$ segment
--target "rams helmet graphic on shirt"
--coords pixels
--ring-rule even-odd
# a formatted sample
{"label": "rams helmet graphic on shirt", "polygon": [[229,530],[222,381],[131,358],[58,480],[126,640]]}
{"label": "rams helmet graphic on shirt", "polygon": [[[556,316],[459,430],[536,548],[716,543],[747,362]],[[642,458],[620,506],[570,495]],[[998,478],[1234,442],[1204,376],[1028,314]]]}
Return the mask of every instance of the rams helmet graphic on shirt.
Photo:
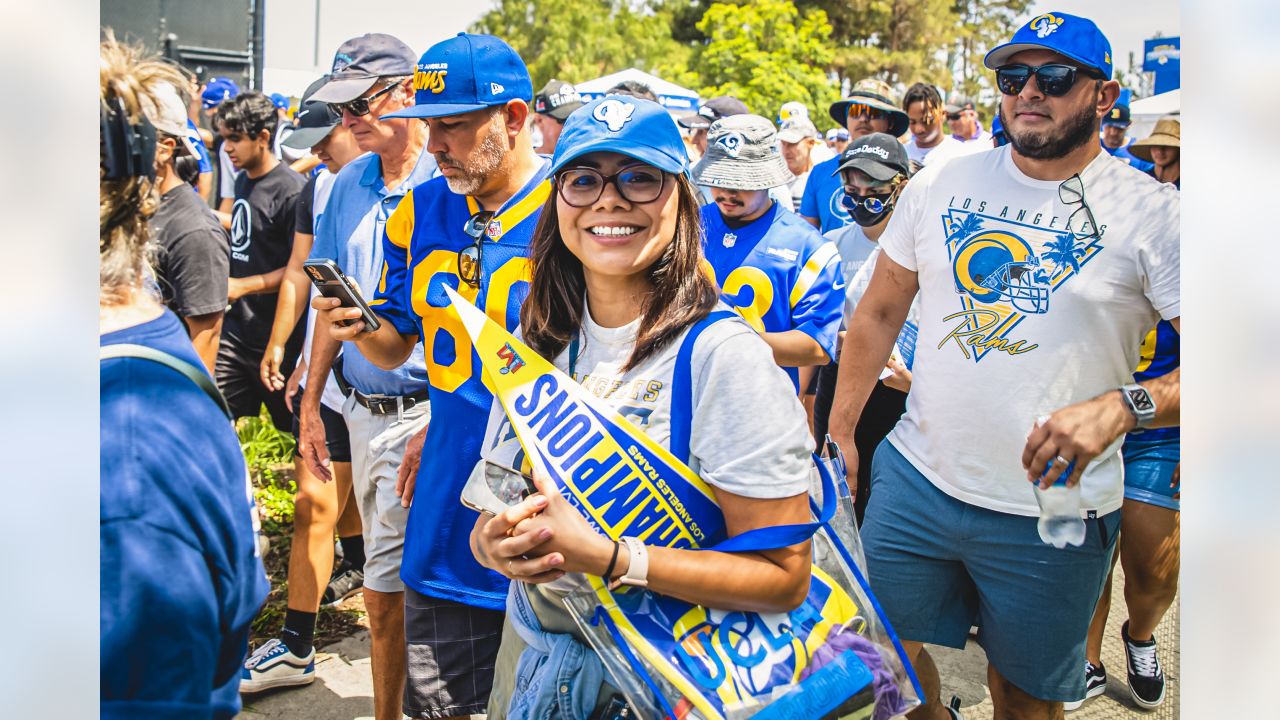
{"label": "rams helmet graphic on shirt", "polygon": [[957,292],[969,294],[975,301],[985,304],[1007,301],[1014,309],[1031,314],[1042,314],[1048,312],[1051,291],[1050,276],[1028,243],[1011,233],[1000,231],[988,231],[973,236],[960,247],[954,256],[953,269]]}

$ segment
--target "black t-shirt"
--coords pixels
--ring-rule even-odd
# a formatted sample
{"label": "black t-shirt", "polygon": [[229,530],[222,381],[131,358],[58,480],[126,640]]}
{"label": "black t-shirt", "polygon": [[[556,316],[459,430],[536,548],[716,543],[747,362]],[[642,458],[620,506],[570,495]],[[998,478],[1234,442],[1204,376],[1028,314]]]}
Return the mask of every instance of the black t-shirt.
{"label": "black t-shirt", "polygon": [[313,214],[314,200],[318,174],[309,177],[297,200],[295,214],[295,232],[310,235],[315,235]]}
{"label": "black t-shirt", "polygon": [[[295,227],[295,203],[306,180],[282,162],[258,179],[250,179],[247,173],[241,173],[235,180],[235,201],[232,213],[230,277],[240,278],[272,272],[286,265],[291,252]],[[253,349],[264,349],[270,334],[277,301],[277,293],[247,295],[233,304],[224,321],[224,333],[233,335],[246,346]]]}
{"label": "black t-shirt", "polygon": [[229,273],[229,253],[228,236],[211,210],[185,182],[164,194],[149,224],[152,237],[158,245],[155,268],[158,283],[164,304],[181,317],[197,316],[225,310],[227,305],[227,280]]}

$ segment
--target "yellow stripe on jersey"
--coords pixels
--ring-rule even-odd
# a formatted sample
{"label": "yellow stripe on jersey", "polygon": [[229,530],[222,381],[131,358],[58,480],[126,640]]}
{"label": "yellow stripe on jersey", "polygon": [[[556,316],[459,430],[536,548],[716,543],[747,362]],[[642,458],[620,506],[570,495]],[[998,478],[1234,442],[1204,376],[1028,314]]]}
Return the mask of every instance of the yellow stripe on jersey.
{"label": "yellow stripe on jersey", "polygon": [[[542,207],[550,193],[551,182],[548,178],[532,190],[521,200],[492,219],[489,226],[490,233],[489,240],[496,242],[500,240],[505,231],[518,225]],[[471,196],[466,196],[468,211],[473,215],[480,211],[480,207],[477,201]]]}
{"label": "yellow stripe on jersey", "polygon": [[409,248],[414,226],[414,212],[413,191],[409,190],[401,200],[396,209],[387,220],[384,229],[388,239],[396,246],[407,250]]}
{"label": "yellow stripe on jersey", "polygon": [[798,303],[808,292],[824,268],[837,256],[838,252],[834,244],[830,242],[824,242],[810,257],[805,264],[790,295],[790,306],[793,310]]}

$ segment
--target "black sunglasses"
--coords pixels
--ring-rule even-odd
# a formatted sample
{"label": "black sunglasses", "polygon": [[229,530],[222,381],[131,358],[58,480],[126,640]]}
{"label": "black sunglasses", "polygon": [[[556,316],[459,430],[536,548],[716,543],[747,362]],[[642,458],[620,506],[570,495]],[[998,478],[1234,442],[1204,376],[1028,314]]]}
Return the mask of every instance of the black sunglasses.
{"label": "black sunglasses", "polygon": [[483,244],[487,228],[494,215],[493,211],[479,211],[469,218],[463,228],[464,233],[473,239],[473,243],[458,252],[457,262],[458,274],[461,280],[472,287],[479,287],[481,279]]}
{"label": "black sunglasses", "polygon": [[381,96],[390,92],[400,85],[397,81],[389,84],[381,90],[372,94],[367,97],[362,97],[343,103],[331,103],[330,106],[334,112],[340,115],[345,111],[350,113],[354,116],[361,117],[369,114],[371,102]]}
{"label": "black sunglasses", "polygon": [[996,70],[997,87],[1004,95],[1016,95],[1021,92],[1032,75],[1036,78],[1037,86],[1046,96],[1059,97],[1068,94],[1080,76],[1100,79],[1096,73],[1090,70],[1060,63],[1052,63],[1039,66],[1029,66],[1025,64],[1017,64],[1002,66]]}
{"label": "black sunglasses", "polygon": [[594,169],[586,167],[574,167],[566,169],[556,176],[556,185],[560,196],[570,207],[581,208],[590,206],[602,196],[605,186],[611,182],[622,197],[630,203],[645,204],[657,200],[664,190],[667,174],[658,168],[645,164],[634,164],[622,168],[617,173],[607,176]]}
{"label": "black sunglasses", "polygon": [[[1069,215],[1066,226],[1076,239],[1082,241],[1101,237],[1100,229],[1090,207],[1085,200],[1083,182],[1078,172],[1061,183],[1058,189],[1060,200],[1067,205],[1079,205],[1079,207]],[[1088,232],[1083,229],[1087,223]]]}

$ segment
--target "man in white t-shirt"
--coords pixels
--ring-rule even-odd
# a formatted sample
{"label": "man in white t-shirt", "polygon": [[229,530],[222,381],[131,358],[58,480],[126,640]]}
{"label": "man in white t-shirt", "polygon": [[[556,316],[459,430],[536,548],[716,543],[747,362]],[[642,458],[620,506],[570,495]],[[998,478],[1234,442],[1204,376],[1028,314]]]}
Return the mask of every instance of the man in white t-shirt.
{"label": "man in white t-shirt", "polygon": [[949,102],[944,108],[947,122],[953,138],[963,143],[976,143],[984,149],[990,147],[992,142],[991,133],[984,130],[978,117],[974,102],[968,98],[958,97]]}
{"label": "man in white t-shirt", "polygon": [[[1012,145],[928,167],[912,179],[880,241],[882,253],[848,330],[830,426],[846,451],[853,447],[848,437],[918,290],[920,327],[907,412],[876,454],[863,537],[871,586],[905,644],[926,692],[918,717],[946,719],[949,711],[938,704],[938,676],[923,642],[962,647],[972,624],[987,654],[994,717],[1060,718],[1062,702],[1084,697],[1085,634],[1109,566],[1123,492],[1120,444],[1128,429],[1177,423],[1179,371],[1132,386],[1142,336],[1161,317],[1180,329],[1179,194],[1101,152],[1095,139],[1100,121],[1117,99],[1108,41],[1091,21],[1062,13],[1039,15],[986,57],[1003,95],[1000,113]],[[1033,481],[1046,488],[1062,478],[1069,487],[1081,484],[1081,514],[1088,528],[1082,546],[1059,549],[1042,543],[1037,532],[1038,506]]]}
{"label": "man in white t-shirt", "polygon": [[923,167],[931,163],[938,164],[957,156],[981,150],[990,149],[988,145],[962,143],[943,130],[946,114],[941,96],[934,86],[924,83],[916,83],[909,88],[904,96],[902,107],[908,116],[910,136],[905,146],[910,160]]}

